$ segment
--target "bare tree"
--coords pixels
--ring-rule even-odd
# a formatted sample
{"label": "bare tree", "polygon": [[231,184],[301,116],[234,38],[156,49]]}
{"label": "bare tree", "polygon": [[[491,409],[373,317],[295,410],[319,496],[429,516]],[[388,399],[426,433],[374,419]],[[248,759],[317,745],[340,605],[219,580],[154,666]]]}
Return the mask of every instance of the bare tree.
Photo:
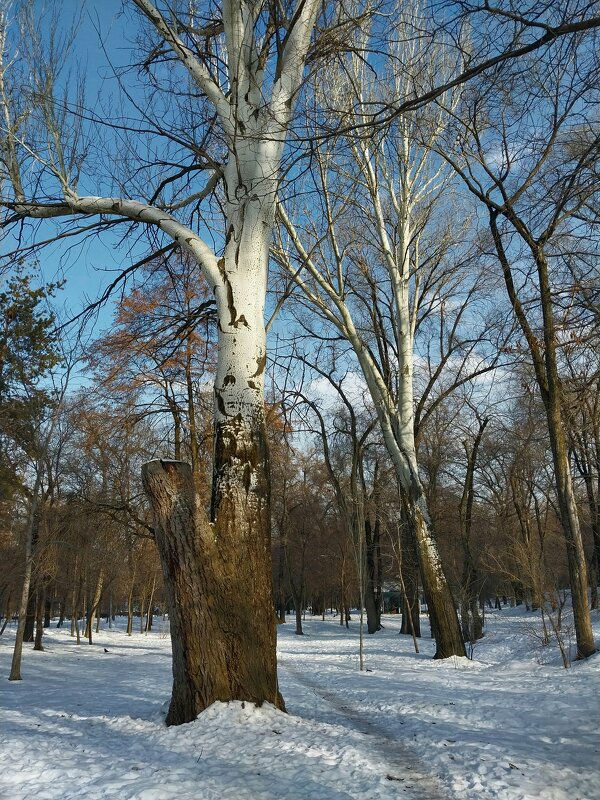
{"label": "bare tree", "polygon": [[[600,144],[600,136],[591,100],[597,96],[598,77],[597,38],[592,34],[587,38],[574,37],[561,43],[546,60],[520,64],[511,74],[506,70],[491,75],[465,102],[456,118],[453,142],[448,139],[440,150],[487,212],[492,245],[505,281],[507,294],[522,334],[522,345],[531,360],[545,412],[550,439],[558,504],[567,550],[579,657],[586,657],[595,652],[588,602],[588,578],[568,451],[568,440],[564,424],[564,388],[560,363],[561,341],[568,336],[557,300],[565,289],[561,272],[561,239],[588,235],[581,227],[582,210],[598,194],[595,170]],[[565,144],[574,138],[583,144],[574,152]]]}
{"label": "bare tree", "polygon": [[[440,209],[440,196],[449,191],[448,174],[439,159],[431,157],[432,144],[439,139],[446,123],[443,112],[434,109],[419,122],[404,117],[374,140],[349,136],[340,156],[332,143],[316,146],[314,154],[322,217],[307,208],[297,210],[297,223],[281,202],[278,211],[284,232],[276,255],[291,280],[303,293],[306,302],[352,346],[369,390],[386,447],[394,465],[406,508],[406,517],[418,545],[419,562],[437,644],[436,657],[465,654],[458,618],[438,553],[418,465],[416,436],[430,409],[457,386],[495,367],[498,352],[486,347],[483,335],[459,335],[461,320],[478,288],[477,279],[468,284],[449,256],[453,245],[466,260],[466,251],[458,244],[465,232],[445,224]],[[330,83],[320,90],[328,97],[349,98],[344,112],[338,111],[340,125],[366,118],[379,93],[362,61],[350,56],[343,70],[330,74]],[[434,367],[417,403],[414,392],[415,341],[434,313],[440,320]],[[411,81],[418,87],[426,78],[411,71],[421,64],[419,46],[415,42],[390,56],[391,93],[405,91]],[[440,389],[438,381],[448,363],[461,364],[449,386]],[[393,69],[394,59],[402,61],[403,71]],[[428,69],[434,72],[438,60],[432,56]]]}
{"label": "bare tree", "polygon": [[[81,234],[90,224],[100,231],[120,221],[153,231],[154,238],[166,237],[199,264],[216,299],[219,326],[218,360],[214,387],[215,417],[214,479],[210,519],[196,511],[186,519],[186,531],[175,525],[172,531],[186,550],[190,536],[206,543],[205,551],[190,551],[182,562],[193,575],[196,563],[211,562],[199,577],[206,582],[197,592],[201,619],[183,613],[180,634],[194,643],[201,660],[192,661],[192,647],[176,646],[174,698],[168,722],[186,722],[214,700],[240,699],[283,705],[277,687],[271,581],[268,460],[263,402],[263,384],[266,359],[264,309],[269,247],[281,161],[320,4],[314,0],[300,2],[285,12],[278,3],[223,2],[216,18],[212,8],[180,10],[146,0],[131,0],[126,9],[137,11],[135,25],[146,23],[145,42],[151,41],[140,70],[148,76],[151,97],[172,100],[167,61],[174,80],[183,81],[187,91],[177,94],[195,122],[187,129],[173,130],[138,107],[138,127],[138,147],[130,150],[135,166],[128,174],[128,158],[114,158],[122,173],[97,177],[85,157],[88,149],[80,119],[90,119],[82,98],[64,92],[60,67],[77,33],[41,37],[33,19],[33,4],[26,4],[19,54],[15,64],[4,47],[1,93],[5,188],[1,203],[8,212],[5,224],[21,224],[24,219],[66,221],[58,235]],[[173,507],[158,502],[154,479],[177,486],[187,473],[183,466],[157,461],[147,468],[144,481],[155,512],[157,536],[166,535]],[[223,187],[219,200],[225,219],[222,253],[198,233],[194,211],[211,198],[218,183]],[[171,583],[171,610],[185,606],[186,582],[171,571],[172,564],[162,564]],[[147,136],[152,134],[165,159],[146,159],[142,152]],[[32,112],[23,116],[14,102],[25,94]],[[92,196],[79,189],[96,183],[99,192]],[[192,165],[180,168],[183,152]],[[101,193],[106,184],[119,194]],[[126,77],[121,78],[123,93],[128,96]]]}

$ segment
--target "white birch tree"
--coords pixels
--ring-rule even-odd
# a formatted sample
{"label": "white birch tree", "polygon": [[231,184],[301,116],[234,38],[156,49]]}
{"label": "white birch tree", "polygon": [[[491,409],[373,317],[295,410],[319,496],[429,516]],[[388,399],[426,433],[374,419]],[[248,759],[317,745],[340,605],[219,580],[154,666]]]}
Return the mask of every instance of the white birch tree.
{"label": "white birch tree", "polygon": [[[161,64],[166,58],[199,121],[206,121],[205,136],[217,141],[211,153],[196,144],[188,130],[175,135],[166,120],[141,118],[147,130],[179,146],[193,162],[185,169],[154,169],[154,184],[140,189],[153,164],[136,164],[132,181],[125,173],[112,180],[84,159],[89,145],[76,118],[90,117],[80,98],[69,94],[70,78],[60,73],[65,52],[77,33],[62,35],[57,27],[46,42],[38,31],[29,2],[21,19],[22,39],[11,55],[5,42],[0,86],[3,189],[1,204],[6,210],[5,226],[29,220],[66,220],[57,236],[81,234],[86,225],[102,230],[118,219],[154,230],[154,239],[167,237],[199,263],[216,299],[219,331],[217,375],[215,381],[215,436],[213,492],[210,518],[198,507],[187,469],[178,462],[151,462],[145,469],[145,485],[154,507],[157,539],[169,588],[174,639],[174,687],[168,723],[186,722],[214,700],[242,699],[282,705],[276,679],[275,634],[271,587],[268,459],[263,402],[263,379],[266,360],[264,310],[270,240],[283,151],[321,2],[307,0],[286,4],[226,0],[219,6],[181,10],[149,0],[129,0],[125,7],[152,37],[151,50],[143,66],[158,93],[168,73]],[[220,201],[225,218],[224,246],[215,246],[199,233],[190,211],[211,195],[218,182],[223,189]],[[120,193],[85,192],[80,186],[110,186]],[[24,112],[14,104],[17,97],[28,97],[32,106]],[[196,569],[201,578],[188,584],[178,565],[184,563],[188,578]],[[206,184],[188,180],[207,166]],[[225,156],[219,164],[211,155],[220,151]],[[9,21],[3,16],[3,34]],[[182,185],[191,187],[186,197]]]}

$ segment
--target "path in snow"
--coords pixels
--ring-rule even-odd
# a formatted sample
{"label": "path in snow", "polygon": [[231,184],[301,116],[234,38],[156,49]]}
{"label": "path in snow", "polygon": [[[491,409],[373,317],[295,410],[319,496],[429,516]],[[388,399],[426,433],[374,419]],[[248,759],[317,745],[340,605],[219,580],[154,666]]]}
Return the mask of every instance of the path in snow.
{"label": "path in snow", "polygon": [[[388,728],[381,717],[350,703],[342,693],[333,691],[312,677],[308,677],[307,673],[291,666],[289,661],[280,657],[278,663],[280,683],[287,684],[286,672],[297,686],[289,685],[283,696],[290,696],[291,700],[287,704],[289,713],[297,713],[306,718],[311,718],[318,722],[331,723],[345,727],[368,737],[366,744],[373,753],[381,759],[388,780],[398,782],[402,797],[408,798],[413,795],[420,800],[451,800],[447,790],[442,789],[436,777],[427,772],[426,767],[418,757],[398,739],[397,733]],[[308,690],[319,698],[317,704],[305,703],[300,711],[294,708],[294,689],[299,685]]]}

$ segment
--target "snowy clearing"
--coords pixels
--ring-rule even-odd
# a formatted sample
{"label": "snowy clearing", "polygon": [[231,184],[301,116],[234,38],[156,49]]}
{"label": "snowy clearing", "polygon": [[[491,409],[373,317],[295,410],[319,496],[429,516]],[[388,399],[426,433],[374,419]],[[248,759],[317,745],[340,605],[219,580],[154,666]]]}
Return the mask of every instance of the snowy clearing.
{"label": "snowy clearing", "polygon": [[8,627],[0,641],[2,721],[0,728],[0,797],[6,800],[54,800],[76,798],[91,800],[184,800],[312,798],[316,800],[418,798],[422,800],[598,800],[600,796],[600,656],[563,670],[557,648],[539,648],[531,631],[540,619],[515,608],[489,614],[486,638],[476,646],[474,660],[432,661],[433,641],[420,639],[421,655],[414,654],[411,638],[398,635],[399,617],[384,616],[385,630],[366,640],[366,672],[358,672],[356,620],[348,632],[334,620],[307,619],[304,637],[296,637],[291,624],[279,627],[280,684],[289,713],[237,703],[213,705],[194,723],[168,729],[162,724],[170,692],[170,640],[159,628],[148,635],[127,636],[120,627],[100,631],[93,646],[76,646],[66,630],[47,629],[44,653],[24,652],[22,683],[7,682],[14,634]]}

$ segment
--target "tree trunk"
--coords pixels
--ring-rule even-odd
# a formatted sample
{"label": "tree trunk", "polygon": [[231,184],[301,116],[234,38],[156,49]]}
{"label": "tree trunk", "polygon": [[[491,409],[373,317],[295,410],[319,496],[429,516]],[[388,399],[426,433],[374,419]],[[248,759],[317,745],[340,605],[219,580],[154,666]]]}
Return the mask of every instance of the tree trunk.
{"label": "tree trunk", "polygon": [[25,535],[25,568],[19,610],[18,622],[9,680],[22,680],[20,669],[27,611],[31,582],[34,554],[35,541],[37,533],[39,496],[41,488],[42,474],[42,469],[39,463],[27,520]]}
{"label": "tree trunk", "polygon": [[104,572],[102,568],[99,570],[94,593],[88,612],[85,634],[90,645],[92,644],[92,639],[94,620],[96,614],[100,603],[104,581]]}
{"label": "tree trunk", "polygon": [[596,652],[588,602],[588,575],[570,466],[565,431],[562,419],[562,387],[558,371],[556,351],[557,336],[555,330],[552,302],[552,294],[548,273],[548,266],[544,253],[538,250],[536,257],[544,323],[544,354],[546,385],[542,391],[542,397],[546,410],[551,448],[553,457],[558,506],[566,543],[577,648],[577,658],[585,658]]}
{"label": "tree trunk", "polygon": [[406,504],[406,515],[410,530],[414,531],[421,577],[428,608],[432,634],[436,641],[435,659],[447,658],[453,655],[466,656],[463,640],[455,604],[443,571],[437,546],[435,542],[424,495]]}
{"label": "tree trunk", "polygon": [[45,597],[44,592],[40,591],[36,600],[35,625],[34,651],[43,651],[44,649],[42,642],[44,627],[43,611],[45,603]]}
{"label": "tree trunk", "polygon": [[153,617],[153,604],[156,585],[156,575],[154,575],[148,605],[146,618],[145,631],[146,633],[152,629]]}
{"label": "tree trunk", "polygon": [[285,551],[286,553],[285,538],[286,534],[280,525],[277,553],[277,610],[279,623],[284,624],[286,621],[286,610],[287,600],[284,581],[285,571]]}
{"label": "tree trunk", "polygon": [[127,612],[127,626],[126,631],[129,636],[133,635],[132,634],[133,628],[133,600],[135,584],[135,569],[130,577],[130,587],[128,595]]}
{"label": "tree trunk", "polygon": [[64,623],[66,603],[66,598],[64,597],[60,600],[59,607],[59,618],[58,622],[56,627],[61,629]]}
{"label": "tree trunk", "polygon": [[461,592],[461,613],[462,631],[465,641],[473,642],[483,638],[483,625],[479,612],[479,588],[476,568],[471,548],[471,535],[473,516],[473,506],[475,497],[474,478],[478,454],[482,439],[489,420],[486,418],[479,421],[479,428],[470,449],[467,442],[463,443],[466,455],[467,465],[463,491],[459,506],[459,513],[461,524],[461,536],[463,555],[463,568]]}
{"label": "tree trunk", "polygon": [[[170,616],[173,653],[173,691],[167,719],[168,725],[191,721],[203,710],[217,700],[243,699],[260,704],[267,700],[282,708],[283,704],[277,688],[274,649],[275,630],[269,573],[268,587],[264,585],[264,566],[245,562],[252,537],[261,543],[261,557],[266,558],[258,524],[243,530],[234,527],[247,510],[238,508],[235,496],[220,496],[219,520],[210,524],[198,506],[191,467],[181,462],[153,461],[142,466],[143,483],[154,513],[156,541],[160,555]],[[232,444],[238,454],[241,442],[237,439]]]}
{"label": "tree trunk", "polygon": [[295,635],[303,635],[302,616],[302,600],[301,596],[299,597],[295,597],[294,601],[295,611]]}
{"label": "tree trunk", "polygon": [[525,232],[522,225],[511,212],[511,220],[517,225],[531,250],[536,265],[543,322],[543,350],[529,323],[526,313],[517,293],[510,264],[497,223],[498,211],[489,208],[489,222],[497,253],[501,264],[509,298],[528,344],[541,397],[545,408],[552,455],[559,514],[566,544],[578,658],[585,658],[596,652],[588,603],[588,582],[587,569],[568,454],[565,430],[562,418],[563,392],[559,373],[556,348],[558,340],[554,316],[553,289],[550,282],[548,264],[543,246]]}
{"label": "tree trunk", "polygon": [[404,299],[398,299],[398,314],[400,334],[399,365],[400,380],[398,386],[399,395],[396,410],[392,407],[390,394],[373,364],[367,348],[355,331],[348,335],[359,360],[377,412],[385,445],[393,463],[405,510],[405,516],[416,542],[423,588],[428,604],[432,633],[436,639],[436,652],[434,658],[446,658],[454,655],[466,656],[460,625],[453,597],[444,573],[427,506],[427,502],[418,469],[415,438],[412,383],[413,357],[407,295],[408,287],[402,280]]}
{"label": "tree trunk", "polygon": [[11,609],[11,595],[10,591],[7,595],[6,604],[5,602],[4,620],[2,626],[0,630],[0,637],[3,633],[10,619]]}
{"label": "tree trunk", "polygon": [[35,628],[36,598],[35,585],[35,579],[32,579],[32,583],[26,609],[25,624],[23,636],[23,641],[26,643],[30,643],[34,642]]}
{"label": "tree trunk", "polygon": [[400,527],[400,560],[399,569],[401,581],[403,586],[402,599],[402,617],[400,633],[417,637],[421,637],[420,618],[419,575],[419,565],[415,539],[407,523],[404,519]]}
{"label": "tree trunk", "polygon": [[367,617],[367,629],[369,634],[374,634],[381,629],[381,611],[378,600],[377,593],[377,583],[376,554],[379,537],[379,521],[377,518],[373,527],[369,518],[367,518],[365,523],[365,606]]}

